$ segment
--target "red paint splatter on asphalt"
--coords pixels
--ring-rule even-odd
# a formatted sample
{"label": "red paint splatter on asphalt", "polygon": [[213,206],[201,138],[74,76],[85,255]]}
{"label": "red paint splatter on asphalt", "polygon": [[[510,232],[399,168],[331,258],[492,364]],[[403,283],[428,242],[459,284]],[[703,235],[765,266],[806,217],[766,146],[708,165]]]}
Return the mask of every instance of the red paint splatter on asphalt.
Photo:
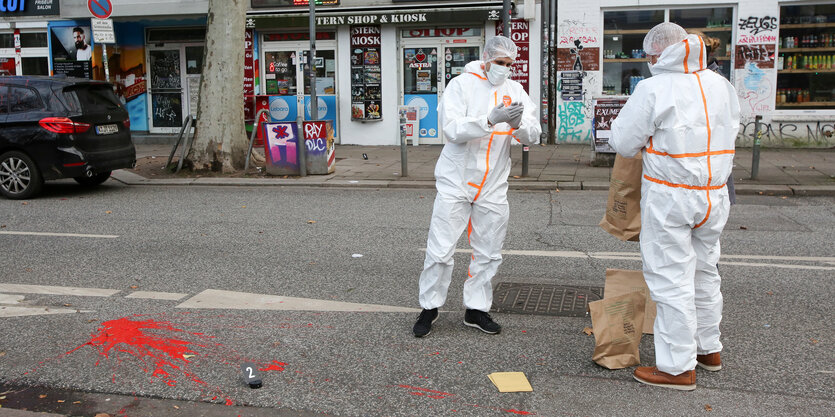
{"label": "red paint splatter on asphalt", "polygon": [[536,413],[529,412],[512,409],[506,409],[502,410],[504,411],[515,414],[522,415],[536,415]]}
{"label": "red paint splatter on asphalt", "polygon": [[[178,371],[191,380],[198,383],[205,383],[186,368],[190,362],[184,355],[198,355],[191,347],[205,347],[205,345],[195,344],[178,338],[155,335],[149,332],[153,330],[189,334],[183,330],[176,328],[169,322],[155,321],[151,319],[145,320],[135,320],[125,317],[119,319],[103,322],[101,326],[89,341],[66,353],[69,354],[85,346],[92,346],[97,349],[98,353],[109,360],[113,354],[120,363],[119,353],[127,354],[142,361],[144,365],[151,365],[153,376],[162,380],[169,386],[176,386],[177,382],[168,371]],[[143,368],[147,373],[149,368]],[[201,335],[190,333],[197,336]]]}
{"label": "red paint splatter on asphalt", "polygon": [[259,368],[259,370],[264,371],[278,371],[280,372],[285,370],[286,363],[275,361],[272,362],[272,363],[265,367],[261,368]]}

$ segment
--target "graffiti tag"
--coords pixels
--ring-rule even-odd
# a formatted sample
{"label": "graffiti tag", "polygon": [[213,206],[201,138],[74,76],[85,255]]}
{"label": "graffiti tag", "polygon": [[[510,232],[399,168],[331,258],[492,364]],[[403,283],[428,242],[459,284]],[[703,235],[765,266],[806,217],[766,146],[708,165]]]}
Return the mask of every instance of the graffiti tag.
{"label": "graffiti tag", "polygon": [[750,32],[751,34],[756,35],[762,32],[769,32],[777,29],[777,18],[769,16],[760,17],[750,16],[747,18],[740,19],[739,28]]}

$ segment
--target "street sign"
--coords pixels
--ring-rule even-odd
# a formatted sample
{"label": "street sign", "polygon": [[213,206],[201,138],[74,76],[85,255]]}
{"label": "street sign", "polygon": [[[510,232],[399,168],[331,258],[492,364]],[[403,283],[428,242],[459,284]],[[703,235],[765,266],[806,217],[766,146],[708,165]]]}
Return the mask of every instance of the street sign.
{"label": "street sign", "polygon": [[112,14],[113,10],[112,0],[87,0],[88,5],[88,9],[92,15],[100,19],[107,19]]}
{"label": "street sign", "polygon": [[112,19],[94,19],[96,18],[90,20],[93,33],[93,39],[95,43],[110,44],[115,44],[116,42],[114,27]]}

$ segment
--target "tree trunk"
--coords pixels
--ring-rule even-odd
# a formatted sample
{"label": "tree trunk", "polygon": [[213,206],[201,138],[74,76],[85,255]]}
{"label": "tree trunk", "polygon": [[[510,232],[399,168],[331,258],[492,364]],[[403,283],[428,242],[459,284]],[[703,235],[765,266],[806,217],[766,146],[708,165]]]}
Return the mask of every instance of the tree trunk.
{"label": "tree trunk", "polygon": [[206,47],[204,53],[204,62],[199,95],[199,103],[194,141],[187,159],[191,162],[193,170],[208,170],[228,172],[243,168],[248,145],[244,123],[243,94],[245,26],[246,8],[250,0],[209,0]]}

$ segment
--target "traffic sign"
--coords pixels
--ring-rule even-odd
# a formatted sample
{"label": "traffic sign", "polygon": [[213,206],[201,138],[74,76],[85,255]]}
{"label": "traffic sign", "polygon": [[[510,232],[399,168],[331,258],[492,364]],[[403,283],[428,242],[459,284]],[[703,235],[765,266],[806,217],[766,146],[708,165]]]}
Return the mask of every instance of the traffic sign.
{"label": "traffic sign", "polygon": [[113,23],[112,19],[97,19],[91,19],[91,23],[93,35],[93,39],[95,43],[110,44],[115,44],[116,41]]}
{"label": "traffic sign", "polygon": [[92,15],[100,19],[105,19],[109,17],[112,13],[113,9],[112,0],[87,0],[88,5],[88,9]]}

